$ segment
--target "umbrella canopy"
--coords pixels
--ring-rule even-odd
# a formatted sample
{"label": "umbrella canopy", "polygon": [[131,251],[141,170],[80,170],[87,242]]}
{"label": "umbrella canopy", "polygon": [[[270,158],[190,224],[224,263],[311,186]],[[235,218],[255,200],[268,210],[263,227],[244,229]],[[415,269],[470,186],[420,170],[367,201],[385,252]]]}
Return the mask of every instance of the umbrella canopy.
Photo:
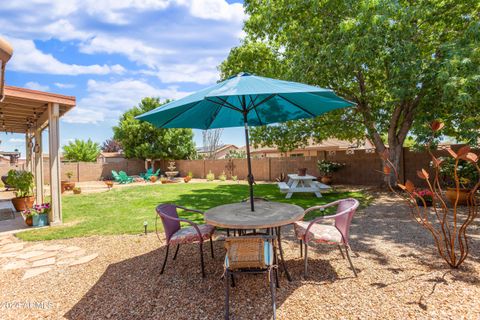
{"label": "umbrella canopy", "polygon": [[305,84],[274,79],[257,76],[246,73],[242,73],[178,100],[173,101],[136,117],[141,120],[147,121],[158,127],[165,128],[185,128],[208,129],[245,126],[247,155],[249,174],[250,194],[252,211],[254,210],[253,195],[253,177],[251,173],[251,166],[248,136],[248,126],[259,126],[268,124],[315,117],[332,110],[352,106],[351,102],[339,97],[331,90]]}

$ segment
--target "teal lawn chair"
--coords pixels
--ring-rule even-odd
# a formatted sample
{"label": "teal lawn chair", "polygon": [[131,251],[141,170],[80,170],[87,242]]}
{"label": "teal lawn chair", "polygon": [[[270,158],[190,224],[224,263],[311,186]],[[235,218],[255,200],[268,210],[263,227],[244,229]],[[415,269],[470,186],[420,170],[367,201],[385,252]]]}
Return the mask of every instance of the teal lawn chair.
{"label": "teal lawn chair", "polygon": [[160,169],[158,169],[154,174],[153,169],[154,168],[149,168],[146,173],[140,174],[141,177],[146,181],[150,181],[150,177],[153,176],[154,176],[158,177],[160,173]]}
{"label": "teal lawn chair", "polygon": [[122,179],[121,179],[119,174],[114,170],[111,171],[111,172],[115,182],[120,183],[122,183]]}
{"label": "teal lawn chair", "polygon": [[134,181],[133,177],[128,176],[125,171],[121,171],[118,173],[121,180],[120,184],[121,183],[132,183]]}

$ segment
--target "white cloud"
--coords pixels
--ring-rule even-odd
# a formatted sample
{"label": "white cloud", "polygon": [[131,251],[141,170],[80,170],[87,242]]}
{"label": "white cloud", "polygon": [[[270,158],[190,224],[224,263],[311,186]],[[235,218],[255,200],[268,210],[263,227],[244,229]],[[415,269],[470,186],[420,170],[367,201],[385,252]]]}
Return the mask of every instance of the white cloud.
{"label": "white cloud", "polygon": [[85,65],[69,64],[63,63],[50,54],[46,54],[37,49],[34,42],[31,40],[25,40],[14,38],[9,38],[14,48],[14,54],[9,64],[9,70],[37,73],[58,74],[69,75],[92,74],[98,74],[103,75],[113,73],[119,74],[125,71],[123,67],[117,64],[112,66],[106,65]]}
{"label": "white cloud", "polygon": [[59,88],[66,89],[74,88],[76,84],[64,83],[55,82],[54,85]]}
{"label": "white cloud", "polygon": [[222,20],[233,21],[243,21],[245,14],[243,9],[243,5],[239,3],[234,3],[230,4],[223,0],[191,0],[189,4],[189,11],[192,16],[204,19]]}
{"label": "white cloud", "polygon": [[31,81],[26,83],[25,83],[24,87],[34,90],[45,91],[49,91],[50,89],[48,85],[42,85],[37,82]]}
{"label": "white cloud", "polygon": [[53,22],[45,26],[44,29],[48,34],[62,41],[75,40],[85,40],[92,36],[92,33],[82,31],[77,29],[71,22],[65,19],[61,19]]}
{"label": "white cloud", "polygon": [[17,138],[12,138],[8,140],[8,142],[13,143],[24,143],[25,141],[25,139]]}
{"label": "white cloud", "polygon": [[117,38],[102,36],[98,36],[80,45],[80,52],[91,54],[96,53],[106,53],[110,54],[117,53],[126,55],[131,60],[148,66],[153,68],[158,58],[160,55],[174,54],[173,50],[157,48],[146,45],[141,41],[139,40],[121,37],[115,37]]}
{"label": "white cloud", "polygon": [[104,81],[88,80],[87,85],[88,95],[78,101],[78,106],[68,113],[62,118],[65,122],[72,123],[97,123],[108,120],[117,120],[120,115],[128,109],[136,105],[145,97],[158,97],[162,99],[178,99],[190,93],[181,91],[177,87],[173,86],[165,88],[157,88],[141,80],[127,79],[125,80],[108,82]]}

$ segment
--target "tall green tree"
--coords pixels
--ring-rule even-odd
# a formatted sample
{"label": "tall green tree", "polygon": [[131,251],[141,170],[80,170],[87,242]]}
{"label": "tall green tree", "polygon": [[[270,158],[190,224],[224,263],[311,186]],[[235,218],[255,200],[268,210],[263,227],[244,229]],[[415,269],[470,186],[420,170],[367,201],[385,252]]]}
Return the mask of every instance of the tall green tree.
{"label": "tall green tree", "polygon": [[[241,46],[232,49],[228,58],[219,66],[224,78],[243,70],[259,74],[317,85],[334,89],[338,94],[356,103],[356,107],[332,112],[313,120],[296,122],[275,126],[262,127],[252,130],[253,142],[269,145],[289,140],[288,145],[305,143],[309,137],[319,140],[334,137],[351,140],[367,137],[374,143],[379,154],[389,147],[391,161],[398,167],[402,146],[409,133],[414,134],[420,141],[425,135],[425,124],[435,119],[442,119],[450,130],[447,134],[472,143],[478,142],[480,118],[480,43],[479,2],[472,0],[416,1],[325,0],[315,1],[291,0],[278,0],[273,4],[268,0],[245,0],[245,8],[249,17],[245,24],[246,38]],[[256,47],[256,61],[246,54]],[[382,140],[383,133],[387,133],[387,142]]]}
{"label": "tall green tree", "polygon": [[193,139],[193,131],[190,129],[160,129],[147,122],[141,122],[134,117],[163,105],[158,98],[147,97],[143,99],[139,105],[125,112],[120,118],[118,125],[113,127],[114,135],[114,139],[120,143],[124,153],[127,158],[151,159],[189,159],[195,156],[196,151]]}
{"label": "tall green tree", "polygon": [[75,139],[74,141],[70,141],[69,144],[64,146],[63,149],[64,158],[68,160],[80,162],[96,162],[97,158],[100,153],[100,147],[98,143],[94,142],[90,139],[86,140]]}

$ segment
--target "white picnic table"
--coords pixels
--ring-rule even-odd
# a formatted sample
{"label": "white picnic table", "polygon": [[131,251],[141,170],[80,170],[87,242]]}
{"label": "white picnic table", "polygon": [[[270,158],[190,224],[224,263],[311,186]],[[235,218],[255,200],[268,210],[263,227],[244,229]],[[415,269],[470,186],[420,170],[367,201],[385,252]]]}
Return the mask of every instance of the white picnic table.
{"label": "white picnic table", "polygon": [[282,193],[286,193],[286,200],[292,197],[293,193],[297,193],[301,192],[304,193],[309,192],[313,193],[318,197],[322,197],[321,190],[326,190],[332,188],[325,184],[316,181],[316,177],[310,175],[300,176],[297,174],[288,174],[288,178],[289,178],[287,182],[279,182],[278,185]]}

